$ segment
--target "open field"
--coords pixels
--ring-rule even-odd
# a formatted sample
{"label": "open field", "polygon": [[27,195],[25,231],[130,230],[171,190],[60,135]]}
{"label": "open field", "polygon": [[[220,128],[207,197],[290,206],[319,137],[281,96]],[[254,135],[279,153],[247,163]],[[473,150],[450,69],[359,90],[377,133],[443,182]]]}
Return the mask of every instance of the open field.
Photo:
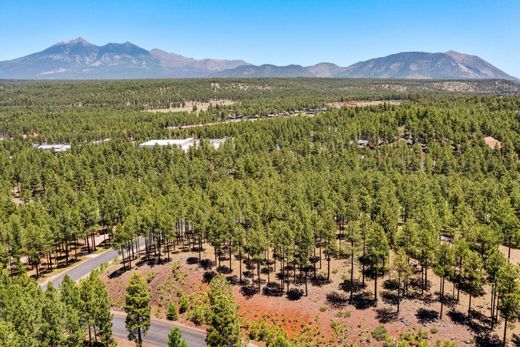
{"label": "open field", "polygon": [[217,106],[226,106],[233,105],[235,102],[232,100],[211,100],[208,102],[204,102],[190,101],[182,102],[182,105],[174,106],[172,104],[169,108],[157,109],[151,109],[145,110],[148,112],[157,113],[180,112],[186,112],[190,113],[197,112],[207,111],[210,106],[216,107]]}

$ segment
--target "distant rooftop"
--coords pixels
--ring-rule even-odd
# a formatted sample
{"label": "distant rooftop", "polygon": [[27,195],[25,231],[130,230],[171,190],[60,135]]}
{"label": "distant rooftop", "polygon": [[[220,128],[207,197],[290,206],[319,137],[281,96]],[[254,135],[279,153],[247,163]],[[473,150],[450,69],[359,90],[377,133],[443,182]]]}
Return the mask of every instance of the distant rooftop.
{"label": "distant rooftop", "polygon": [[71,150],[71,145],[69,144],[34,144],[33,147],[44,151],[63,152]]}
{"label": "distant rooftop", "polygon": [[[140,148],[152,148],[156,146],[162,147],[169,146],[175,146],[180,147],[183,151],[187,152],[193,146],[197,147],[200,143],[200,139],[188,138],[186,139],[160,139],[150,140],[139,145]],[[217,149],[227,140],[224,138],[220,139],[209,139],[207,140],[213,148]]]}
{"label": "distant rooftop", "polygon": [[503,147],[503,143],[494,138],[495,137],[487,136],[489,137],[485,137],[484,140],[485,144],[492,149],[500,149]]}

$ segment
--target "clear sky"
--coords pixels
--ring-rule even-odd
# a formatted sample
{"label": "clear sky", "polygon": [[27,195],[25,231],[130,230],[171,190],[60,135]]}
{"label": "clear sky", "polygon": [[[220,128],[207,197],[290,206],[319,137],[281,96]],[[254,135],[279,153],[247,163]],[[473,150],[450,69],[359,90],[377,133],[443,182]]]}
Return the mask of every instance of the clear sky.
{"label": "clear sky", "polygon": [[243,59],[253,64],[270,63],[282,65],[291,63],[309,65],[324,61],[346,66],[358,61],[404,51],[422,51],[439,52],[451,49],[477,55],[513,75],[520,77],[520,0],[317,0],[263,0],[168,0],[66,0],[0,0],[0,60],[11,59],[41,50],[59,41],[82,37],[96,44],[130,41],[146,49],[158,48],[196,58],[226,58]]}

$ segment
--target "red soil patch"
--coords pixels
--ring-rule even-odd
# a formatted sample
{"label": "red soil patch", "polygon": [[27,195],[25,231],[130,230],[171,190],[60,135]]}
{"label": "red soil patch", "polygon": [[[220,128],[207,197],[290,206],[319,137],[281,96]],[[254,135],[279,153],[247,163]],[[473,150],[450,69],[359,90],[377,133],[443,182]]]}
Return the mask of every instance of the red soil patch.
{"label": "red soil patch", "polygon": [[[296,336],[312,327],[321,335],[323,341],[329,341],[321,345],[335,345],[345,341],[363,346],[380,345],[370,337],[371,331],[383,323],[391,336],[398,337],[400,333],[415,328],[421,328],[438,332],[429,334],[432,342],[436,340],[452,340],[459,345],[474,344],[475,335],[464,321],[456,320],[465,317],[468,305],[468,296],[460,292],[460,302],[451,308],[446,304],[443,319],[438,319],[439,303],[439,281],[430,269],[427,274],[431,287],[422,297],[418,288],[413,289],[414,297],[402,300],[399,317],[395,319],[396,306],[388,300],[396,290],[384,288],[384,283],[388,276],[378,281],[379,302],[377,307],[369,306],[363,307],[363,301],[356,300],[357,307],[348,303],[349,292],[342,289],[340,285],[349,271],[349,265],[344,261],[334,259],[331,263],[331,269],[339,269],[331,273],[331,283],[320,286],[308,285],[309,296],[292,301],[285,296],[275,297],[259,294],[244,296],[239,285],[233,286],[233,292],[239,307],[239,314],[246,322],[265,320],[283,328],[291,336]],[[164,297],[171,294],[171,300],[176,301],[176,293],[179,289],[167,291],[164,286],[171,274],[171,262],[160,265],[141,265],[132,269],[146,274],[152,270],[155,274],[149,283],[153,294],[152,311],[157,318],[164,318],[168,300]],[[197,257],[197,253],[181,252],[172,256],[186,275],[181,291],[188,295],[206,289],[203,278],[216,268],[206,270],[197,264],[189,264],[189,258]],[[115,307],[121,307],[124,299],[124,291],[131,272],[127,271],[115,278],[104,277]],[[473,327],[486,327],[485,318],[489,316],[489,294],[483,297],[473,299]],[[364,294],[367,301],[373,297],[373,281],[367,279],[365,288],[358,294]],[[202,259],[214,259],[212,249],[207,246]],[[516,263],[520,262],[520,250],[512,250],[512,262]],[[238,262],[234,259],[232,263],[233,273],[225,276],[238,275]],[[448,299],[452,294],[452,284],[447,281],[445,294]],[[338,322],[343,331],[338,337],[333,326],[333,321]],[[334,294],[340,299],[341,303],[332,303],[329,297]],[[179,321],[193,326],[184,315],[179,315]],[[304,290],[304,285],[296,286],[292,283],[290,287]],[[502,328],[500,324],[494,332],[499,336]],[[326,261],[319,273],[326,273]],[[115,270],[120,266],[112,266],[107,273]],[[519,329],[515,327],[512,331],[517,334]],[[262,275],[263,282],[267,279],[267,275]],[[222,265],[229,265],[228,261],[223,261]],[[358,272],[355,278],[361,278]]]}

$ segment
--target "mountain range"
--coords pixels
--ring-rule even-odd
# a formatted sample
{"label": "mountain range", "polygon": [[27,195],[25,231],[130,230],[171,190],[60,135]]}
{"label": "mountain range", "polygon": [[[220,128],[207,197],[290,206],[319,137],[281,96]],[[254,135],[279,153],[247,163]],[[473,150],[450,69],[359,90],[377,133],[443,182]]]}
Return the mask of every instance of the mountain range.
{"label": "mountain range", "polygon": [[95,45],[81,38],[60,42],[42,51],[11,60],[0,61],[0,79],[114,79],[137,78],[179,78],[202,77],[331,77],[364,78],[417,79],[493,79],[518,80],[478,57],[453,51],[443,53],[405,52],[359,62],[347,67],[343,67],[330,63],[321,63],[310,66],[293,65],[279,66],[267,64],[257,66],[241,60],[207,59],[195,59],[157,49],[147,50],[128,42],[122,43],[109,43],[102,46]]}

